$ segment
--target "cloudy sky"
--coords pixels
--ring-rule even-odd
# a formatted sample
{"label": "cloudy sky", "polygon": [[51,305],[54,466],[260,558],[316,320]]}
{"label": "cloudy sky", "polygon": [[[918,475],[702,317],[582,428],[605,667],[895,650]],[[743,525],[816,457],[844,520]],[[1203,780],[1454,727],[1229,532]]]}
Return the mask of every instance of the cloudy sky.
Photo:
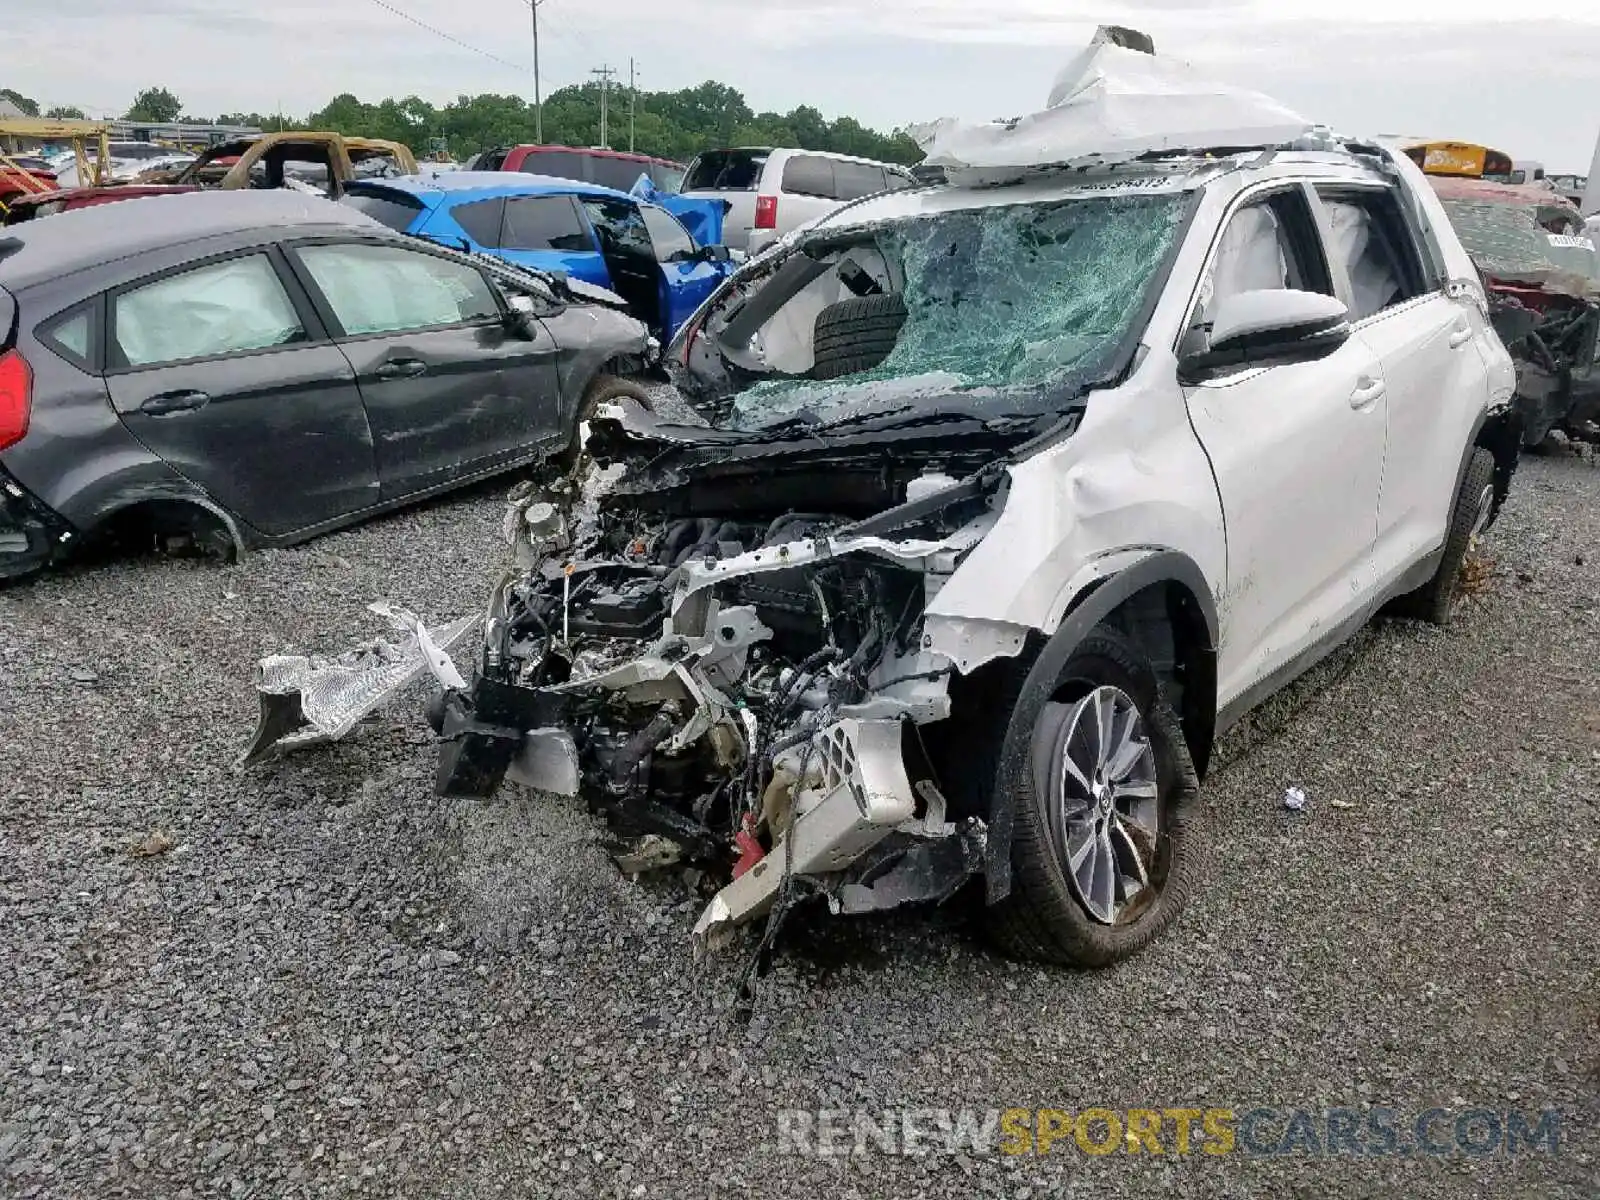
{"label": "cloudy sky", "polygon": [[[1103,21],[1133,25],[1153,34],[1160,49],[1188,58],[1223,79],[1269,92],[1308,116],[1353,134],[1414,134],[1482,141],[1560,171],[1587,171],[1600,127],[1600,0],[1522,6],[1503,0],[1139,0],[1081,6],[1050,0],[544,0],[540,12],[545,90],[584,79],[591,67],[638,60],[640,87],[667,90],[714,78],[738,87],[758,110],[812,103],[830,116],[850,114],[880,128],[947,115],[983,119],[1015,115],[1041,107],[1059,65]],[[144,85],[169,86],[191,111],[311,111],[342,90],[371,100],[414,93],[439,103],[465,92],[532,92],[528,0],[4,0],[7,48],[0,83],[46,102],[120,113]],[[386,5],[474,47],[477,54],[409,23]],[[1506,20],[1517,9],[1552,15]]]}

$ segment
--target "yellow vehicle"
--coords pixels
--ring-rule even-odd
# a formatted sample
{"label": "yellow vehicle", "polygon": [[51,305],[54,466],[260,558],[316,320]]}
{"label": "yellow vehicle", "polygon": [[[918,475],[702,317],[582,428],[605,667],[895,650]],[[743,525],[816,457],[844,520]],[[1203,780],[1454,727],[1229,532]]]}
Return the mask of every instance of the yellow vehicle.
{"label": "yellow vehicle", "polygon": [[1503,152],[1478,144],[1449,141],[1434,141],[1406,146],[1404,152],[1428,175],[1485,179],[1509,181],[1514,169],[1513,159]]}
{"label": "yellow vehicle", "polygon": [[[79,178],[101,182],[106,165],[109,161],[109,123],[78,120],[23,118],[0,119],[0,217],[7,211],[9,202],[20,196],[42,194],[56,189],[55,175],[42,167],[22,161],[21,148],[61,141],[70,141],[75,157]],[[92,170],[88,149],[91,144],[96,148]]]}
{"label": "yellow vehicle", "polygon": [[140,183],[214,188],[229,190],[256,187],[275,188],[299,184],[315,187],[336,198],[346,182],[369,173],[416,174],[418,167],[410,149],[402,144],[378,139],[347,137],[337,133],[296,131],[271,133],[214,145],[178,171],[147,171],[138,178]]}

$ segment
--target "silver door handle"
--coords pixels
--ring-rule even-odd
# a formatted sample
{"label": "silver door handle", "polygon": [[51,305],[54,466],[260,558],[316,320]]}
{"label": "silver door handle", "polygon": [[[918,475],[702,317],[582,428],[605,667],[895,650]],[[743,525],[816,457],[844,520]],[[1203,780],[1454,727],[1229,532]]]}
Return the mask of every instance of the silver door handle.
{"label": "silver door handle", "polygon": [[1458,349],[1466,345],[1473,338],[1473,331],[1471,326],[1454,328],[1449,339],[1449,344],[1452,349]]}
{"label": "silver door handle", "polygon": [[1383,396],[1386,390],[1386,384],[1383,379],[1363,381],[1352,393],[1350,399],[1351,408],[1359,409],[1366,408]]}

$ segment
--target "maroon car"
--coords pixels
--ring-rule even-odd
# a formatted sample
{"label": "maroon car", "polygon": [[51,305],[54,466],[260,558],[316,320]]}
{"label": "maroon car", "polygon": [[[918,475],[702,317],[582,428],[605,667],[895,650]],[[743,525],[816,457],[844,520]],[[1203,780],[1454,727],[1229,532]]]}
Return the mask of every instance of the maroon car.
{"label": "maroon car", "polygon": [[88,186],[58,190],[18,197],[11,202],[2,224],[10,225],[42,216],[123,200],[198,190],[194,185],[123,184],[106,186]]}

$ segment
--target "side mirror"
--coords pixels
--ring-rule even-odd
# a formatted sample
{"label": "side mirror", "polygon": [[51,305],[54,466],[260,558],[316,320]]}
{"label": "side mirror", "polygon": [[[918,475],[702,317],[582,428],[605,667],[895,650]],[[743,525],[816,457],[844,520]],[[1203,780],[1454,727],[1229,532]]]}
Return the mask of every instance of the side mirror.
{"label": "side mirror", "polygon": [[502,317],[502,323],[507,334],[526,340],[533,340],[535,336],[535,303],[529,296],[513,294],[507,297],[508,306]]}
{"label": "side mirror", "polygon": [[1178,380],[1186,386],[1202,383],[1228,371],[1318,360],[1334,352],[1351,337],[1347,307],[1338,299],[1318,293],[1289,289],[1250,290],[1223,297],[1217,304],[1207,348],[1184,355],[1178,363]]}
{"label": "side mirror", "polygon": [[709,263],[724,263],[732,261],[732,256],[728,246],[718,244],[701,247],[697,256],[699,260]]}

